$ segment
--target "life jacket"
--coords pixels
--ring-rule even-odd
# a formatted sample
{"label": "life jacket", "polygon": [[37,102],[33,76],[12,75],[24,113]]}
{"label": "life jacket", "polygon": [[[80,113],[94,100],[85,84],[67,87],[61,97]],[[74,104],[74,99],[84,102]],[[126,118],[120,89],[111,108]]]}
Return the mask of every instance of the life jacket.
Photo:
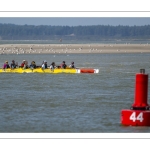
{"label": "life jacket", "polygon": [[47,69],[47,64],[45,64],[45,69]]}
{"label": "life jacket", "polygon": [[36,66],[35,64],[31,64],[30,67],[30,68],[34,68],[35,70]]}
{"label": "life jacket", "polygon": [[3,67],[3,69],[6,69],[11,67],[7,64],[4,64]]}
{"label": "life jacket", "polygon": [[23,63],[22,62],[21,67],[24,67],[25,64]]}
{"label": "life jacket", "polygon": [[66,69],[67,65],[63,63],[62,65],[61,63],[61,68]]}
{"label": "life jacket", "polygon": [[50,69],[54,69],[54,66],[52,65],[50,65]]}
{"label": "life jacket", "polygon": [[71,63],[70,68],[75,68],[74,64],[72,64]]}
{"label": "life jacket", "polygon": [[47,64],[45,63],[43,63],[41,67],[44,69],[47,69]]}
{"label": "life jacket", "polygon": [[15,63],[11,63],[11,68],[16,68],[16,64]]}

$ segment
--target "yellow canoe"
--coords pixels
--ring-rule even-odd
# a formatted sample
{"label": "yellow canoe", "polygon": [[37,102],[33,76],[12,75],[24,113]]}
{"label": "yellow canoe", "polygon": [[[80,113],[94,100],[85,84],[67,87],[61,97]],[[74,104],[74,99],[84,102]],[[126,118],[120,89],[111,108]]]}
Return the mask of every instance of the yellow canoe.
{"label": "yellow canoe", "polygon": [[98,73],[99,71],[99,69],[81,68],[83,69],[53,69],[55,70],[45,69],[40,68],[34,69],[29,69],[31,68],[27,69],[20,68],[12,69],[8,68],[10,69],[4,69],[0,68],[0,73],[73,73],[71,74],[78,73]]}
{"label": "yellow canoe", "polygon": [[49,69],[43,69],[39,68],[35,69],[32,69],[28,68],[30,69],[17,68],[15,69],[0,69],[0,73],[76,73],[76,69],[55,69],[52,71]]}

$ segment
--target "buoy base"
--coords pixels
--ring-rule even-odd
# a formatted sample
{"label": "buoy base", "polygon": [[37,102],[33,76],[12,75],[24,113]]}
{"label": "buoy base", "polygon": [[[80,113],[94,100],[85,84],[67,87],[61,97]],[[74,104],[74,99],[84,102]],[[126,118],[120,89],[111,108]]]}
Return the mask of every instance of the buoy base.
{"label": "buoy base", "polygon": [[122,110],[121,113],[121,123],[122,125],[131,126],[150,126],[150,111],[148,110],[131,110],[125,109],[127,110]]}

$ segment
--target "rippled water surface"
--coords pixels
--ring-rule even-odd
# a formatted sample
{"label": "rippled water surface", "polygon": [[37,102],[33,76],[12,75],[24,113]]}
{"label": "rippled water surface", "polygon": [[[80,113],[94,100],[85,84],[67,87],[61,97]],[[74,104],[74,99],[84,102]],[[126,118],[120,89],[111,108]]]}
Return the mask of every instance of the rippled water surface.
{"label": "rippled water surface", "polygon": [[55,55],[51,54],[47,55],[42,54],[38,55],[0,55],[0,66],[7,59],[10,63],[13,58],[20,64],[23,59],[27,59],[29,63],[33,60],[40,64],[43,60],[47,60],[49,65],[53,61],[59,65],[64,59],[68,65],[72,61],[74,61],[77,67],[91,67],[100,69],[99,74],[31,74],[33,73],[25,74],[0,74],[0,132],[27,133],[45,132],[50,133],[69,133],[121,133],[128,132],[133,133],[146,132],[150,132],[150,127],[125,127],[120,124],[121,119],[121,109],[130,109],[130,107],[134,101],[134,93],[135,75],[142,68],[146,69],[146,73],[150,73],[150,54],[144,54],[140,53],[138,54],[69,54]]}

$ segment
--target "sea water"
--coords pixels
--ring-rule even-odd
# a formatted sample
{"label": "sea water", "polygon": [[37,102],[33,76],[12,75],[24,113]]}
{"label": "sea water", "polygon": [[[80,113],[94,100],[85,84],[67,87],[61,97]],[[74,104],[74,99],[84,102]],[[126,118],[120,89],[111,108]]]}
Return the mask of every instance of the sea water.
{"label": "sea water", "polygon": [[[34,60],[40,66],[43,60],[47,60],[49,66],[53,60],[59,66],[64,60],[68,66],[72,60],[75,62],[76,67],[95,68],[101,71],[97,74],[49,74],[27,73],[22,74],[6,73],[0,74],[0,133],[146,133],[150,132],[150,127],[126,127],[121,125],[121,109],[129,109],[134,102],[135,74],[139,73],[140,69],[145,69],[146,73],[150,74],[150,53],[137,53],[131,54],[123,53],[121,54],[48,54],[4,55],[0,55],[0,65],[2,65],[6,59],[10,63],[13,59],[20,64],[22,60],[26,59],[29,63]],[[150,103],[149,99],[147,103]]]}

